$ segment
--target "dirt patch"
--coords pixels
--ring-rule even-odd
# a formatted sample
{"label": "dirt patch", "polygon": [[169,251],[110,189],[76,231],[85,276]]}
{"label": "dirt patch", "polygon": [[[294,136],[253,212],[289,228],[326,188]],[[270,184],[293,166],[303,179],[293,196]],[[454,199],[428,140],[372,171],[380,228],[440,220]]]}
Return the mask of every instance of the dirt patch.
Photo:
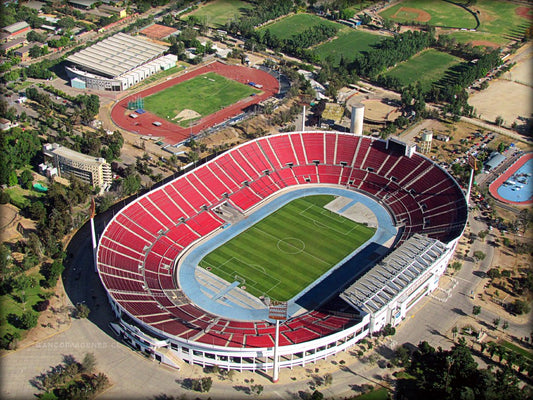
{"label": "dirt patch", "polygon": [[397,107],[392,105],[387,104],[384,101],[376,99],[372,99],[368,100],[363,100],[362,102],[365,107],[365,117],[367,120],[382,123],[395,120],[401,113]]}
{"label": "dirt patch", "polygon": [[527,19],[533,20],[533,7],[520,6],[515,9],[515,13],[520,16]]}
{"label": "dirt patch", "polygon": [[173,118],[171,119],[179,121],[184,121],[202,117],[200,116],[202,115],[193,110],[189,109],[185,109],[180,112]]}
{"label": "dirt patch", "polygon": [[419,9],[412,8],[406,7],[402,7],[398,9],[398,10],[393,16],[393,18],[401,19],[405,18],[402,14],[402,13],[409,14],[415,14],[418,16],[415,18],[410,18],[414,21],[419,22],[427,22],[431,19],[431,15],[427,12],[423,10]]}
{"label": "dirt patch", "polygon": [[0,205],[0,240],[3,242],[13,235],[14,232],[11,232],[15,225],[16,220],[18,215],[17,209],[13,206],[9,204]]}
{"label": "dirt patch", "polygon": [[475,40],[470,42],[469,43],[474,47],[479,46],[483,46],[487,47],[496,48],[501,47],[496,43],[484,40]]}

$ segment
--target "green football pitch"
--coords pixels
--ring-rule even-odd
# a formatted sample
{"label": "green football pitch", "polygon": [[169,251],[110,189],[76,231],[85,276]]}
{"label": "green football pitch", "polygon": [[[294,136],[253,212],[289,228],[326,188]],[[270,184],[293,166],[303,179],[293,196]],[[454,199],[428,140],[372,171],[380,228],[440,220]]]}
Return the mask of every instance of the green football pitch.
{"label": "green football pitch", "polygon": [[[144,100],[144,109],[158,116],[183,127],[187,127],[191,121],[193,122],[203,117],[214,113],[225,107],[235,103],[255,93],[260,93],[260,91],[250,86],[224,77],[213,72],[209,72],[195,77],[163,90],[146,97]],[[179,115],[184,110],[193,110],[186,115]]]}
{"label": "green football pitch", "polygon": [[297,199],[292,201],[205,256],[200,262],[200,266],[231,283],[236,281],[240,281],[240,287],[257,297],[267,296],[274,300],[286,301],[292,298],[325,273],[373,236],[375,229],[355,222],[323,207],[335,198],[329,195],[317,195]]}

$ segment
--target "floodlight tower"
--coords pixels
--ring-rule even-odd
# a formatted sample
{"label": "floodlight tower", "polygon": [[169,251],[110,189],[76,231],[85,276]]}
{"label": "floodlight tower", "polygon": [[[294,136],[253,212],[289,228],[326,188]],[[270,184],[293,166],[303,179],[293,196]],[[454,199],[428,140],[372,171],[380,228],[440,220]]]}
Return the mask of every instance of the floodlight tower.
{"label": "floodlight tower", "polygon": [[477,172],[477,159],[471,155],[469,155],[468,158],[468,163],[471,168],[469,182],[467,190],[466,198],[467,206],[470,206],[470,199],[472,186],[475,173],[476,170]]}
{"label": "floodlight tower", "polygon": [[94,196],[92,199],[91,197],[90,216],[91,236],[92,240],[92,246],[94,265],[94,271],[97,272],[97,245],[95,229],[94,223],[95,209],[95,205]]}
{"label": "floodlight tower", "polygon": [[287,302],[278,302],[272,301],[269,308],[269,318],[276,320],[275,339],[275,343],[273,351],[273,367],[272,382],[274,383],[278,382],[279,378],[279,359],[278,355],[279,341],[279,322],[287,319]]}

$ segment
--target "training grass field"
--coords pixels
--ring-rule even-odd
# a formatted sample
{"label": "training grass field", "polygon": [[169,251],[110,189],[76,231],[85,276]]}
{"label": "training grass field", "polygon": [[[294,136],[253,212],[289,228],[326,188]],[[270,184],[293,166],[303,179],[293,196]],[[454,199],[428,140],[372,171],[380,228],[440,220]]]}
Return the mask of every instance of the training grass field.
{"label": "training grass field", "polygon": [[[223,108],[239,101],[253,94],[260,93],[260,91],[250,86],[224,77],[213,72],[209,72],[198,76],[161,91],[148,96],[144,100],[144,109],[160,117],[184,127],[187,127],[190,121],[194,121],[218,111]],[[176,117],[182,110],[192,110],[201,115],[191,119],[176,119]]]}
{"label": "training grass field", "polygon": [[215,0],[199,7],[198,9],[185,16],[186,20],[188,16],[193,15],[201,21],[205,20],[208,26],[214,28],[223,28],[225,24],[233,19],[237,16],[242,16],[246,9],[253,8],[252,4],[239,0]]}
{"label": "training grass field", "polygon": [[369,50],[373,45],[382,41],[385,37],[385,36],[369,33],[365,31],[360,31],[347,27],[343,27],[339,32],[337,38],[319,45],[314,49],[321,60],[325,60],[329,56],[333,57],[334,66],[338,66],[342,55],[346,61],[350,62],[354,60],[357,54],[363,51]]}
{"label": "training grass field", "polygon": [[276,300],[285,301],[292,298],[373,236],[375,229],[352,221],[323,207],[335,198],[328,195],[316,195],[297,199],[289,203],[205,256],[200,263],[202,267],[231,283],[238,281],[245,290],[258,297],[264,295]]}
{"label": "training grass field", "polygon": [[[503,45],[512,40],[520,39],[532,21],[520,15],[515,11],[520,7],[530,7],[530,5],[498,0],[479,0],[469,8],[477,15],[480,23],[475,32],[467,31],[439,32],[449,34],[460,42],[491,42],[497,45]],[[422,10],[428,13],[432,18],[427,22],[432,25],[445,27],[471,29],[477,28],[474,16],[463,8],[444,1],[410,0],[406,0],[381,12],[381,16],[397,22],[410,22],[415,20],[418,14],[408,10],[409,8]]]}
{"label": "training grass field", "polygon": [[400,81],[402,85],[406,86],[412,83],[419,81],[424,89],[429,89],[432,83],[436,82],[441,79],[449,68],[460,63],[461,59],[452,55],[432,49],[428,49],[419,53],[408,60],[399,64],[387,72],[386,76],[396,77]]}
{"label": "training grass field", "polygon": [[489,41],[502,46],[512,40],[518,40],[522,38],[527,28],[531,25],[532,21],[522,16],[517,14],[516,10],[520,7],[528,6],[533,8],[533,5],[528,5],[496,0],[479,0],[473,8],[479,12],[478,17],[480,20],[480,25],[476,32],[468,32],[460,31],[449,34],[460,42],[483,41]]}
{"label": "training grass field", "polygon": [[267,30],[270,30],[271,35],[279,38],[280,39],[288,39],[292,36],[300,33],[319,24],[325,24],[335,26],[340,29],[344,25],[327,20],[316,15],[302,13],[298,13],[281,19],[272,23],[266,25],[260,28],[259,32],[263,33]]}
{"label": "training grass field", "polygon": [[383,18],[390,19],[396,22],[412,22],[417,20],[418,14],[408,9],[418,9],[424,11],[429,14],[431,18],[426,22],[432,25],[450,27],[471,29],[476,28],[476,21],[474,16],[463,8],[453,4],[440,0],[435,0],[431,1],[425,0],[405,0],[379,13]]}

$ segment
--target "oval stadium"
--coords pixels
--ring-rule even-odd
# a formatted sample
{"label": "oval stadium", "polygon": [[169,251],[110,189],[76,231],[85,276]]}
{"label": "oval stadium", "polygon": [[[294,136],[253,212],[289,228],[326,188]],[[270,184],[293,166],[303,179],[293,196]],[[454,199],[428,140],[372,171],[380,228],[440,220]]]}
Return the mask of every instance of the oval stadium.
{"label": "oval stadium", "polygon": [[347,349],[365,337],[386,327],[398,325],[417,301],[436,289],[466,225],[468,206],[463,190],[445,170],[415,151],[414,147],[392,138],[384,140],[347,133],[310,131],[286,133],[263,137],[240,145],[130,203],[112,218],[98,240],[97,269],[117,318],[111,325],[116,333],[134,348],[165,364],[177,367],[183,362],[237,370],[268,371],[305,365]]}

